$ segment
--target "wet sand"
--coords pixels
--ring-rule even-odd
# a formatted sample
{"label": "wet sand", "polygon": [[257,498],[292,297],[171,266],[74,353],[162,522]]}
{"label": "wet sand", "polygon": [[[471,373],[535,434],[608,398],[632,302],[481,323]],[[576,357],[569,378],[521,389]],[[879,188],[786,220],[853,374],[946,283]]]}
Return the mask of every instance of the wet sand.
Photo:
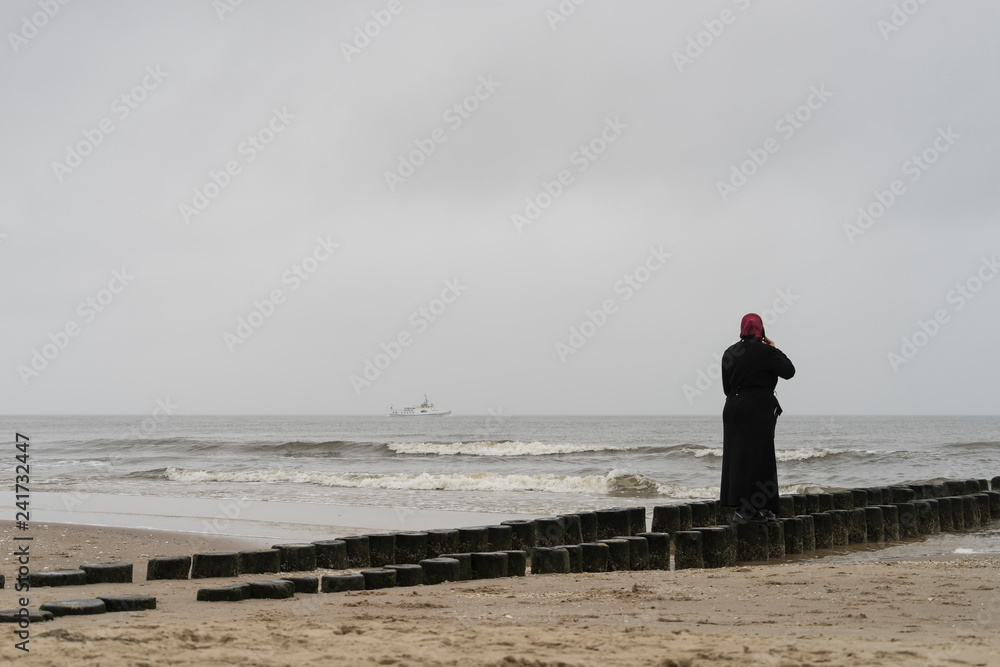
{"label": "wet sand", "polygon": [[[277,541],[309,541],[334,536],[360,534],[371,532],[394,532],[495,524],[508,519],[526,519],[535,516],[507,512],[495,513],[491,512],[417,509],[389,506],[359,506],[296,502],[284,502],[189,496],[181,498],[149,495],[139,496],[81,493],[32,492],[31,497],[32,526],[47,523],[104,526],[254,538]],[[14,507],[14,495],[0,493],[0,499],[6,499],[9,507]]]}
{"label": "wet sand", "polygon": [[[92,561],[129,560],[135,564],[135,583],[31,590],[31,604],[127,592],[156,595],[157,610],[60,619],[31,625],[30,655],[14,650],[14,626],[0,626],[0,656],[33,665],[379,664],[392,665],[642,665],[699,667],[703,665],[994,665],[1000,652],[1000,557],[993,555],[940,556],[935,559],[845,563],[816,560],[720,569],[536,576],[342,594],[297,595],[290,600],[248,600],[236,603],[195,602],[196,589],[267,576],[188,581],[144,581],[147,556],[266,547],[264,541],[141,530],[38,524],[32,528],[40,549],[32,559],[33,570],[73,567]],[[1,523],[0,570],[9,582],[0,595],[0,608],[15,607],[11,523]]]}

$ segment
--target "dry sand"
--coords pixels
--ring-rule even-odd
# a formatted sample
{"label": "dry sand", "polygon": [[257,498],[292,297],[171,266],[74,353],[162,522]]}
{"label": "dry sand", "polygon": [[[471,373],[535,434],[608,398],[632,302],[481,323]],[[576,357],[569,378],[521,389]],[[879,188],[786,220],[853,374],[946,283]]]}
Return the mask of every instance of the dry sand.
{"label": "dry sand", "polygon": [[[708,570],[630,572],[580,575],[547,575],[343,594],[296,595],[295,599],[208,603],[194,601],[197,588],[230,583],[238,579],[144,582],[146,557],[267,546],[261,542],[148,531],[49,524],[32,526],[37,548],[31,569],[76,567],[83,562],[125,560],[135,563],[136,584],[32,589],[30,603],[91,597],[99,594],[140,593],[157,596],[157,610],[60,619],[31,625],[30,655],[14,650],[14,626],[0,625],[0,663],[13,659],[24,665],[481,665],[761,665],[779,667],[805,665],[1000,665],[1000,557],[966,556],[937,560],[833,564],[816,561]],[[16,607],[10,523],[0,523],[0,570],[9,582],[0,595],[0,608]]]}

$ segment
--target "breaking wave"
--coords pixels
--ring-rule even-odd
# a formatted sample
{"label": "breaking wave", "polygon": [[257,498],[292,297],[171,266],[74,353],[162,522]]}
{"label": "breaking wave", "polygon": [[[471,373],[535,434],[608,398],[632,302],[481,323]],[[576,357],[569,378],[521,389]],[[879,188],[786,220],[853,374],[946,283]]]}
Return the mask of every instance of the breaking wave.
{"label": "breaking wave", "polygon": [[[800,448],[802,449],[776,449],[776,457],[777,461],[799,461],[817,458],[825,458],[831,456],[844,455],[867,456],[878,454],[878,452],[872,450],[852,449]],[[680,453],[691,454],[698,458],[708,456],[723,457],[723,448],[702,448],[686,447],[681,449]]]}
{"label": "breaking wave", "polygon": [[171,481],[191,483],[217,482],[310,484],[329,487],[412,490],[469,491],[539,491],[557,493],[575,493],[629,496],[659,496],[672,489],[642,475],[614,469],[605,475],[569,476],[550,474],[516,474],[502,475],[494,473],[404,474],[333,473],[329,472],[273,470],[238,471],[189,470],[171,467],[163,470],[162,476]]}
{"label": "breaking wave", "polygon": [[390,450],[399,454],[488,456],[504,457],[521,456],[535,456],[607,451],[623,451],[634,449],[634,447],[592,444],[558,444],[539,442],[504,441],[500,442],[488,441],[477,441],[473,442],[459,442],[451,444],[443,444],[419,442],[413,443],[390,442],[386,445]]}

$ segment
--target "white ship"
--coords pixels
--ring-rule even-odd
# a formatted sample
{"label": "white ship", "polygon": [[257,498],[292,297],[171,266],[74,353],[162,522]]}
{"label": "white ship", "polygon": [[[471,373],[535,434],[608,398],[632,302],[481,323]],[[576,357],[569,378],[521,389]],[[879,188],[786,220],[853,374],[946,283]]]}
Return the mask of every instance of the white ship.
{"label": "white ship", "polygon": [[420,406],[410,406],[397,409],[391,407],[389,416],[442,416],[451,414],[451,410],[440,410],[436,408],[433,403],[429,402],[425,393],[425,400]]}

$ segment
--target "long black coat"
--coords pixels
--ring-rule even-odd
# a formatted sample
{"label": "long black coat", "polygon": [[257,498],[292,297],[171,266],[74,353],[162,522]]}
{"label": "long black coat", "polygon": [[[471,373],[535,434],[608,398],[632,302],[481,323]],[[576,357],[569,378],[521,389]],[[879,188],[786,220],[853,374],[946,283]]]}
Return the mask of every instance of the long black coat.
{"label": "long black coat", "polygon": [[726,350],[721,362],[723,389],[727,398],[723,413],[724,435],[720,505],[746,510],[765,509],[778,513],[778,491],[774,437],[777,415],[780,410],[774,391],[778,378],[790,379],[796,373],[792,362],[779,350],[749,335]]}

